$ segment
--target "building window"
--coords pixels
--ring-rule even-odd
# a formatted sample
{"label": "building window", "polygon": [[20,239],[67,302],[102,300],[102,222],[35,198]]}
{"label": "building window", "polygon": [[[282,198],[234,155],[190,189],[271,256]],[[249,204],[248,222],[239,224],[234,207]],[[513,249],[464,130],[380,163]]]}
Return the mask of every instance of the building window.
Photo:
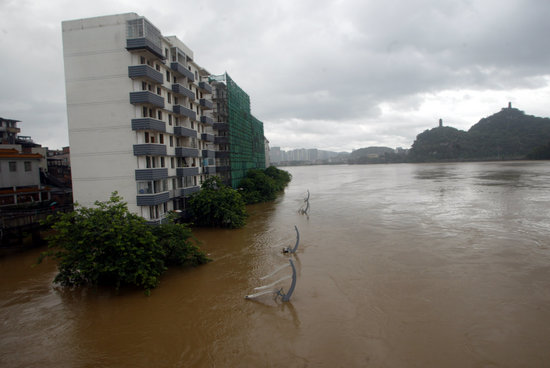
{"label": "building window", "polygon": [[168,92],[167,97],[168,104],[169,103],[171,103],[171,97],[172,97],[170,92]]}
{"label": "building window", "polygon": [[178,98],[176,97],[174,97],[174,104],[177,105],[178,103]]}
{"label": "building window", "polygon": [[170,127],[172,124],[172,116],[170,113],[168,116],[168,120]]}
{"label": "building window", "polygon": [[146,61],[144,57],[142,55],[140,58],[140,63],[142,64],[146,64]]}
{"label": "building window", "polygon": [[162,111],[158,110],[160,111],[157,111],[158,120],[162,120]]}
{"label": "building window", "polygon": [[9,162],[9,171],[11,172],[15,172],[17,171],[16,162]]}
{"label": "building window", "polygon": [[173,147],[173,137],[171,134],[169,137],[170,145],[170,147]]}
{"label": "building window", "polygon": [[148,116],[147,107],[143,106],[142,109],[142,113],[143,117],[147,117]]}
{"label": "building window", "polygon": [[151,158],[150,156],[146,156],[146,168],[151,168],[152,166],[151,162]]}
{"label": "building window", "polygon": [[160,157],[160,167],[164,168],[165,166],[165,157]]}
{"label": "building window", "polygon": [[155,67],[157,71],[160,71],[160,67],[159,64],[155,64]]}
{"label": "building window", "polygon": [[166,73],[166,80],[169,82],[171,80],[170,71],[167,70]]}
{"label": "building window", "polygon": [[157,87],[157,93],[160,97],[162,95],[161,90],[161,88],[159,87]]}
{"label": "building window", "polygon": [[171,168],[174,168],[175,166],[175,161],[174,157],[171,157],[170,162],[171,160]]}
{"label": "building window", "polygon": [[149,133],[147,132],[144,133],[145,137],[145,143],[149,143]]}
{"label": "building window", "polygon": [[26,172],[30,172],[31,170],[31,162],[29,161],[25,161],[24,164],[24,169]]}
{"label": "building window", "polygon": [[159,142],[160,144],[164,144],[164,136],[163,134],[159,134]]}

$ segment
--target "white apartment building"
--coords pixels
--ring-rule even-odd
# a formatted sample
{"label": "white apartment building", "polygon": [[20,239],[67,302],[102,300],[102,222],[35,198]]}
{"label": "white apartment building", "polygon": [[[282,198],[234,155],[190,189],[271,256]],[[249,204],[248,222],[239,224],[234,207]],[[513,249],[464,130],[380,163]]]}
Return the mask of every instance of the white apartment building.
{"label": "white apartment building", "polygon": [[208,175],[215,173],[215,146],[212,113],[211,87],[208,83],[208,72],[195,62],[193,52],[175,36],[166,37],[147,19],[134,13],[128,13],[101,17],[64,21],[62,27],[67,106],[74,200],[83,206],[92,206],[96,200],[106,201],[114,190],[128,203],[129,210],[153,222],[162,220],[168,211],[184,209],[187,197],[198,190]]}

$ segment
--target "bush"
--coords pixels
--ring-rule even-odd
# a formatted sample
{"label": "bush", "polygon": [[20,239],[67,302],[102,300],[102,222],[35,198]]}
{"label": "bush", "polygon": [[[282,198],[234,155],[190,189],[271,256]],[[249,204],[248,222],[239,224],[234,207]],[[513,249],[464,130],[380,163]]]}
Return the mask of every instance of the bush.
{"label": "bush", "polygon": [[53,257],[58,263],[59,272],[53,281],[67,287],[90,285],[114,285],[117,289],[123,285],[135,285],[148,291],[159,284],[160,277],[166,269],[166,265],[196,265],[209,261],[191,240],[191,231],[184,226],[171,222],[156,226],[148,225],[143,218],[129,212],[125,204],[115,191],[107,202],[96,201],[94,209],[77,206],[74,212],[48,216],[48,221],[52,224],[53,234],[48,237],[49,249],[40,256],[39,262],[45,257]]}
{"label": "bush", "polygon": [[283,170],[278,169],[273,166],[271,166],[264,170],[254,169],[248,171],[246,176],[240,181],[239,188],[241,189],[241,193],[247,204],[250,204],[274,200],[276,197],[277,192],[282,191],[286,185],[291,181],[291,174]]}
{"label": "bush", "polygon": [[206,263],[210,261],[197,245],[198,241],[193,236],[191,231],[186,225],[175,223],[171,217],[168,223],[152,227],[153,233],[157,238],[159,243],[165,252],[164,261],[167,266],[195,266]]}
{"label": "bush", "polygon": [[207,179],[203,184],[200,191],[194,194],[189,201],[190,211],[194,224],[200,226],[230,228],[239,228],[245,226],[247,215],[245,204],[240,194],[235,190],[224,185],[219,177],[215,176]]}

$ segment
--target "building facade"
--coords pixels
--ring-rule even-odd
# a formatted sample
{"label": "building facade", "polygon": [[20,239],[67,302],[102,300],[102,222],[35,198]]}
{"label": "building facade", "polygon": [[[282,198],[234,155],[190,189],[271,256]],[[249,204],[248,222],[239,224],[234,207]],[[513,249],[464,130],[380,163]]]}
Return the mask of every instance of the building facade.
{"label": "building facade", "polygon": [[216,152],[220,148],[214,137],[220,135],[213,119],[212,87],[208,82],[209,73],[195,62],[193,52],[175,36],[166,37],[147,19],[134,13],[115,15],[62,22],[68,120],[74,200],[83,206],[92,206],[96,200],[106,200],[114,190],[127,202],[129,210],[152,222],[161,221],[169,210],[185,210],[187,197],[200,189],[200,185],[208,176],[216,173]]}

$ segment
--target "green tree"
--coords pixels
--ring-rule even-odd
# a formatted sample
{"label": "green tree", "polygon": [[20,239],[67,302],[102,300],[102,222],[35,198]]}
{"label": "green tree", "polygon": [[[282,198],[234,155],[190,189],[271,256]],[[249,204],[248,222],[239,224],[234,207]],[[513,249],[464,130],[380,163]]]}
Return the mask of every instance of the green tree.
{"label": "green tree", "polygon": [[164,251],[164,261],[167,266],[195,266],[209,262],[210,260],[198,247],[198,241],[194,237],[190,228],[183,224],[175,223],[175,216],[170,216],[167,223],[162,224],[158,226],[152,226],[152,232],[157,238],[160,245]]}
{"label": "green tree", "polygon": [[239,228],[244,226],[246,222],[247,214],[244,200],[240,194],[235,190],[224,185],[219,177],[215,176],[206,180],[202,185],[201,190],[193,195],[189,201],[190,207],[190,212],[194,223],[199,226],[230,228]]}
{"label": "green tree", "polygon": [[251,204],[273,200],[275,199],[278,186],[273,178],[265,174],[263,170],[258,169],[248,170],[246,175],[239,184],[239,188],[244,199],[247,204]]}
{"label": "green tree", "polygon": [[276,198],[277,192],[282,191],[291,179],[291,174],[286,171],[278,169],[273,166],[270,167],[264,170],[258,169],[249,170],[246,175],[239,184],[239,188],[247,204],[251,204],[273,200]]}
{"label": "green tree", "polygon": [[48,238],[49,250],[40,257],[39,262],[45,257],[52,257],[57,260],[59,272],[53,282],[66,286],[95,285],[114,285],[118,288],[122,285],[135,285],[148,291],[158,285],[160,276],[165,270],[164,260],[165,252],[143,218],[129,212],[125,204],[115,191],[107,202],[96,201],[94,208],[81,207],[77,205],[75,211],[62,214],[55,218],[50,216],[48,220],[52,222],[53,234]]}

